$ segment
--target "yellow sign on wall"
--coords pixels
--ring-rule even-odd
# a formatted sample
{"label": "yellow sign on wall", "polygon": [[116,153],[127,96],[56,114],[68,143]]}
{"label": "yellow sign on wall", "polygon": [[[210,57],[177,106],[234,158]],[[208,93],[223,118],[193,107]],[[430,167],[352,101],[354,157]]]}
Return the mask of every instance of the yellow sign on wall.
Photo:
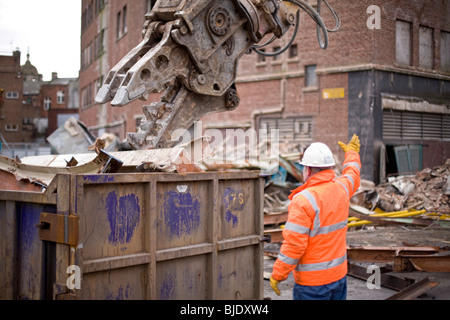
{"label": "yellow sign on wall", "polygon": [[323,99],[337,99],[344,98],[345,96],[345,88],[326,88],[328,89],[323,89],[322,94]]}

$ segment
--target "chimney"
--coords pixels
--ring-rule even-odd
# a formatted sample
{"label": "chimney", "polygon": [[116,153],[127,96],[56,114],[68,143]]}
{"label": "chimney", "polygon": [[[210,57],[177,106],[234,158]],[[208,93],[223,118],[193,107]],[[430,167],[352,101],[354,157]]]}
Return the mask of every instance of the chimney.
{"label": "chimney", "polygon": [[52,72],[52,81],[58,78],[57,72]]}
{"label": "chimney", "polygon": [[20,66],[21,53],[18,47],[15,51],[13,51],[14,62],[18,65]]}

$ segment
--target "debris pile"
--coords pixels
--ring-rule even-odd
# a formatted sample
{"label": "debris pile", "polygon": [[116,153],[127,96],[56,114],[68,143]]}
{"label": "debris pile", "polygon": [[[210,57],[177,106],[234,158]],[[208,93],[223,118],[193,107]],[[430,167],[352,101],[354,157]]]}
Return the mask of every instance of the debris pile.
{"label": "debris pile", "polygon": [[429,213],[434,212],[440,214],[450,214],[450,158],[443,165],[432,168],[427,168],[412,176],[400,176],[385,183],[379,185],[370,190],[364,190],[365,196],[364,200],[366,208],[373,210],[377,207],[383,211],[389,212],[415,209],[416,210],[425,210]]}

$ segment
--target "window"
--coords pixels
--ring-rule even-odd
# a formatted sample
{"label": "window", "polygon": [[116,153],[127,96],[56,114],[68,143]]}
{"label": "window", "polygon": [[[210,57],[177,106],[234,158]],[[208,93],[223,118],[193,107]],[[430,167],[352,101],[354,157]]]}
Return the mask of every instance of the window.
{"label": "window", "polygon": [[16,124],[6,124],[5,127],[5,131],[18,131],[18,125]]}
{"label": "window", "polygon": [[117,38],[118,40],[121,36],[121,12],[118,12],[117,17],[117,28],[116,32],[117,34]]}
{"label": "window", "polygon": [[312,140],[312,135],[313,117],[288,117],[286,118],[261,118],[259,122],[259,128],[267,130],[270,132],[270,130],[277,129],[279,130],[279,135],[280,141],[285,141],[290,143],[311,142]]}
{"label": "window", "polygon": [[308,87],[317,87],[317,80],[316,69],[316,65],[310,65],[305,67],[305,86]]}
{"label": "window", "polygon": [[64,93],[65,95],[64,91],[57,91],[57,104],[64,104]]}
{"label": "window", "polygon": [[24,117],[23,120],[23,124],[26,125],[32,125],[33,123],[32,118],[28,117]]}
{"label": "window", "polygon": [[97,94],[103,84],[103,76],[100,76],[100,77],[96,79],[96,94]]}
{"label": "window", "polygon": [[[273,48],[273,51],[274,53],[282,49],[280,48],[282,47],[277,46]],[[278,54],[279,55],[274,55],[273,58],[274,62],[275,61],[280,59],[280,55]]]}
{"label": "window", "polygon": [[297,44],[293,44],[289,49],[289,58],[296,58],[298,55],[298,49]]}
{"label": "window", "polygon": [[44,101],[44,110],[49,110],[51,107],[51,98],[45,98]]}
{"label": "window", "polygon": [[[257,62],[260,63],[264,63],[266,60],[266,56],[259,54],[255,55],[257,56]],[[262,52],[265,52],[265,49],[258,49]]]}
{"label": "window", "polygon": [[442,71],[450,72],[450,32],[441,31],[441,67]]}
{"label": "window", "polygon": [[124,6],[123,8],[123,12],[122,19],[123,17],[122,29],[122,33],[124,36],[127,32],[127,6]]}
{"label": "window", "polygon": [[94,56],[96,60],[100,55],[102,55],[104,51],[104,28],[103,30],[102,30],[95,36],[94,45]]}
{"label": "window", "polygon": [[411,66],[412,62],[412,34],[411,36],[412,30],[411,23],[403,21],[398,20],[396,23],[396,62],[401,65]]}
{"label": "window", "polygon": [[88,85],[82,89],[81,92],[81,102],[82,108],[86,109],[91,107],[92,105],[92,85]]}
{"label": "window", "polygon": [[17,92],[6,92],[6,99],[18,99],[19,97],[19,93]]}
{"label": "window", "polygon": [[419,31],[419,66],[423,68],[430,69],[434,69],[434,42],[433,29],[425,26],[420,26]]}
{"label": "window", "polygon": [[117,30],[116,28],[117,35],[117,39],[119,39],[124,36],[127,32],[127,6],[124,6],[121,12],[120,10],[117,15]]}

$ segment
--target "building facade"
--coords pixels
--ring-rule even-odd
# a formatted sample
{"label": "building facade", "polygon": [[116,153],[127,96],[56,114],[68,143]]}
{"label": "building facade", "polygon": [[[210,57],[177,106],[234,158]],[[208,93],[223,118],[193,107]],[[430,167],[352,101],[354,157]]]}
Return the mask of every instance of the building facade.
{"label": "building facade", "polygon": [[0,109],[0,131],[4,143],[33,143],[37,141],[43,141],[71,116],[78,118],[79,95],[78,78],[58,78],[57,73],[53,73],[51,81],[44,81],[42,76],[31,62],[29,53],[24,65],[20,66],[20,58],[21,54],[18,50],[13,52],[12,56],[0,56],[0,90],[1,94]]}
{"label": "building facade", "polygon": [[12,56],[0,56],[0,123],[1,143],[23,143],[32,142],[36,135],[34,128],[33,121],[38,112],[38,100],[34,93],[24,96],[24,82],[20,60],[21,52],[17,50],[12,53]]}
{"label": "building facade", "polygon": [[77,78],[58,78],[57,72],[54,72],[50,81],[43,82],[41,86],[42,106],[41,113],[42,111],[42,118],[47,119],[47,127],[45,135],[47,137],[56,130],[59,126],[64,125],[65,121],[71,117],[79,118],[79,87]]}
{"label": "building facade", "polygon": [[[245,56],[240,60],[236,85],[242,101],[236,110],[205,117],[202,121],[205,128],[228,128],[279,129],[283,152],[303,151],[312,141],[321,141],[328,144],[341,164],[344,156],[336,142],[349,140],[353,133],[359,134],[362,145],[362,178],[381,183],[389,175],[413,172],[422,168],[442,164],[450,155],[450,2],[444,0],[430,1],[386,0],[330,1],[330,5],[339,13],[341,21],[340,31],[329,33],[330,43],[326,50],[320,49],[317,40],[316,25],[305,12],[301,13],[300,30],[289,50],[275,57],[264,57],[254,53]],[[127,52],[139,43],[144,14],[151,6],[151,1],[137,1],[123,0],[111,2],[83,0],[82,69],[80,74],[81,102],[80,118],[91,127],[116,133],[123,139],[126,132],[135,132],[139,124],[137,120],[142,116],[142,104],[154,101],[159,97],[150,96],[151,101],[145,102],[139,101],[123,108],[113,108],[108,105],[94,106],[93,102],[96,92],[107,73]],[[267,52],[276,51],[288,43],[293,29],[284,37],[263,49]],[[332,30],[336,20],[322,3],[322,16],[326,25]],[[317,8],[317,0],[308,1]]]}
{"label": "building facade", "polygon": [[[108,1],[102,0],[82,0],[81,58],[80,83],[80,120],[88,126],[95,134],[100,135],[106,132],[113,133],[124,139],[127,132],[136,132],[136,128],[139,124],[142,117],[142,101],[134,102],[124,108],[112,108],[110,104],[98,105],[94,104],[94,100],[97,93],[110,69],[124,56],[142,40],[141,32],[145,19],[145,15],[156,1],[146,0],[133,1],[129,0]],[[157,97],[151,96],[152,101],[157,101]]]}

